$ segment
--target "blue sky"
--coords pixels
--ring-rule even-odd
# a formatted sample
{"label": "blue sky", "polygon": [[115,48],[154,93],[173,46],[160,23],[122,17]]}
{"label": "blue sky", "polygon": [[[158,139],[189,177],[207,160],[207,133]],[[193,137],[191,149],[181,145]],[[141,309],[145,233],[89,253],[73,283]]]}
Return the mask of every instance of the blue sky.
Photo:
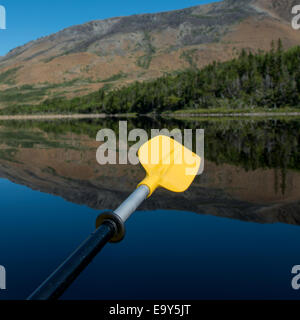
{"label": "blue sky", "polygon": [[76,1],[70,0],[0,0],[0,4],[6,8],[7,18],[7,30],[0,30],[0,56],[5,54],[10,50],[27,42],[58,31],[62,29],[76,24],[80,24],[88,21],[118,16],[174,10],[207,3],[216,2],[217,0],[154,0],[145,2],[140,0],[112,0],[108,1],[92,0]]}

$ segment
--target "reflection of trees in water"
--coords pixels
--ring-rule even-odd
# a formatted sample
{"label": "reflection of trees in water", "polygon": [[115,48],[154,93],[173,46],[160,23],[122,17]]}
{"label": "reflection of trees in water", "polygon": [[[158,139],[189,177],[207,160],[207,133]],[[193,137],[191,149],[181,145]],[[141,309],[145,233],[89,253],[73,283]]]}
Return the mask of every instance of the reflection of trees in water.
{"label": "reflection of trees in water", "polygon": [[103,128],[112,128],[118,135],[119,125],[119,120],[128,120],[128,130],[136,128],[142,128],[146,130],[149,136],[152,128],[167,128],[170,130],[175,128],[186,129],[205,129],[205,158],[219,165],[225,163],[243,167],[247,171],[262,168],[274,168],[275,180],[275,191],[278,192],[279,188],[283,194],[286,188],[286,177],[287,169],[300,170],[300,119],[291,120],[245,119],[181,120],[151,117],[140,117],[127,119],[114,118],[81,120],[39,121],[12,121],[2,122],[1,124],[14,130],[38,128],[45,132],[57,135],[65,134],[70,132],[87,135],[94,139],[98,131]]}
{"label": "reflection of trees in water", "polygon": [[286,168],[300,170],[300,129],[299,131],[300,120],[292,120],[288,121],[282,120],[227,120],[217,121],[197,121],[185,122],[185,127],[194,128],[201,128],[205,129],[205,155],[207,159],[218,164],[228,163],[241,166],[246,170],[255,170],[259,168],[277,168],[282,170],[282,175],[285,175]]}
{"label": "reflection of trees in water", "polygon": [[282,195],[285,195],[286,187],[286,179],[287,169],[285,168],[274,168],[274,188],[275,194],[278,194],[279,192],[279,188]]}
{"label": "reflection of trees in water", "polygon": [[300,119],[292,120],[272,120],[244,119],[235,120],[231,119],[225,120],[222,119],[197,121],[169,120],[164,119],[159,126],[171,129],[178,127],[183,130],[187,128],[196,129],[198,128],[205,129],[205,158],[219,165],[224,164],[231,164],[243,167],[247,172],[261,168],[266,169],[274,169],[275,179],[274,188],[276,193],[281,192],[283,196],[286,192],[287,182],[287,169],[300,170]]}
{"label": "reflection of trees in water", "polygon": [[274,168],[275,180],[274,188],[277,194],[280,188],[281,194],[285,194],[286,188],[287,169],[300,170],[300,139],[299,120],[292,120],[288,121],[284,120],[226,120],[220,121],[216,121],[207,121],[189,122],[189,126],[195,128],[205,128],[205,158],[218,164],[226,163],[241,166],[246,170],[255,170],[259,168]]}

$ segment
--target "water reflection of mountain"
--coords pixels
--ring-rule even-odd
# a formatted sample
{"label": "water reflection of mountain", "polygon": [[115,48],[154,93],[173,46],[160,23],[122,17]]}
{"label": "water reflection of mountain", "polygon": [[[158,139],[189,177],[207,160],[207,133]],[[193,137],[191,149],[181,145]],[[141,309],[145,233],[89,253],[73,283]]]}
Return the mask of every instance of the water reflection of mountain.
{"label": "water reflection of mountain", "polygon": [[[256,119],[239,119],[189,120],[161,118],[140,117],[138,118],[123,119],[128,121],[128,130],[135,128],[142,128],[148,131],[149,135],[152,128],[165,128],[172,129],[177,128],[184,129],[188,128],[192,129],[201,128],[205,129],[205,154],[207,159],[218,164],[229,163],[236,165],[241,166],[247,170],[253,170],[261,168],[300,169],[300,118],[296,119],[266,119],[262,120]],[[87,135],[92,139],[94,139],[98,130],[102,128],[112,128],[117,134],[119,129],[118,119],[112,118],[96,120],[52,121],[13,121],[1,122],[7,127],[21,130],[26,130],[34,128],[38,128],[47,133],[59,134],[74,133]]]}
{"label": "water reflection of mountain", "polygon": [[[132,119],[129,124],[129,128],[138,127],[149,129],[155,127],[204,128],[206,136],[206,166],[204,174],[197,178],[191,189],[183,194],[174,194],[161,190],[143,205],[142,209],[171,209],[191,211],[203,214],[208,214],[261,223],[281,222],[295,224],[300,224],[300,199],[299,195],[300,185],[299,158],[299,121],[268,120],[258,121],[249,120],[245,121],[228,120],[202,121],[185,123],[179,120]],[[76,203],[84,204],[96,209],[115,208],[128,194],[143,177],[143,170],[138,166],[100,166],[96,163],[95,156],[98,144],[95,140],[96,132],[103,127],[118,129],[117,121],[110,119],[105,121],[37,122],[6,122],[0,128],[0,176],[33,189],[57,195]]]}

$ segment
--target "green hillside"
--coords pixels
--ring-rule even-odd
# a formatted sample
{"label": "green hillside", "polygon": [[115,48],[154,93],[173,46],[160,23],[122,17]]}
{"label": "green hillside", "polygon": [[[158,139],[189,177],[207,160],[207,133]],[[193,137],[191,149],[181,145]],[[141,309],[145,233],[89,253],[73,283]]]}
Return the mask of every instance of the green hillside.
{"label": "green hillside", "polygon": [[116,90],[102,89],[88,95],[68,100],[60,98],[48,100],[37,106],[19,106],[9,107],[1,110],[1,114],[67,113],[105,113],[109,114],[120,113],[136,113],[140,114],[157,113],[187,109],[194,110],[204,109],[208,111],[216,108],[246,110],[259,108],[270,109],[286,108],[291,107],[300,109],[299,99],[300,95],[300,45],[284,52],[280,39],[277,45],[272,44],[272,50],[266,53],[260,52],[256,54],[243,50],[238,57],[230,61],[222,63],[215,62],[200,70],[194,68],[179,72],[175,75],[166,75],[155,80],[144,82],[136,82],[131,85]]}

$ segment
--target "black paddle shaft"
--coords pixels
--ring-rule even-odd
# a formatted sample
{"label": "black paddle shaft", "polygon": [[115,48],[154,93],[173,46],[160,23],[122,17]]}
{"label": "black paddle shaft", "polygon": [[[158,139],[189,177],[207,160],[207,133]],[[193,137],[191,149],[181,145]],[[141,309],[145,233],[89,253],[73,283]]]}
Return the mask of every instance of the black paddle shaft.
{"label": "black paddle shaft", "polygon": [[85,268],[108,242],[113,238],[116,230],[116,226],[113,221],[107,220],[93,233],[86,240],[53,274],[30,296],[29,296],[27,300],[55,300],[59,298]]}

